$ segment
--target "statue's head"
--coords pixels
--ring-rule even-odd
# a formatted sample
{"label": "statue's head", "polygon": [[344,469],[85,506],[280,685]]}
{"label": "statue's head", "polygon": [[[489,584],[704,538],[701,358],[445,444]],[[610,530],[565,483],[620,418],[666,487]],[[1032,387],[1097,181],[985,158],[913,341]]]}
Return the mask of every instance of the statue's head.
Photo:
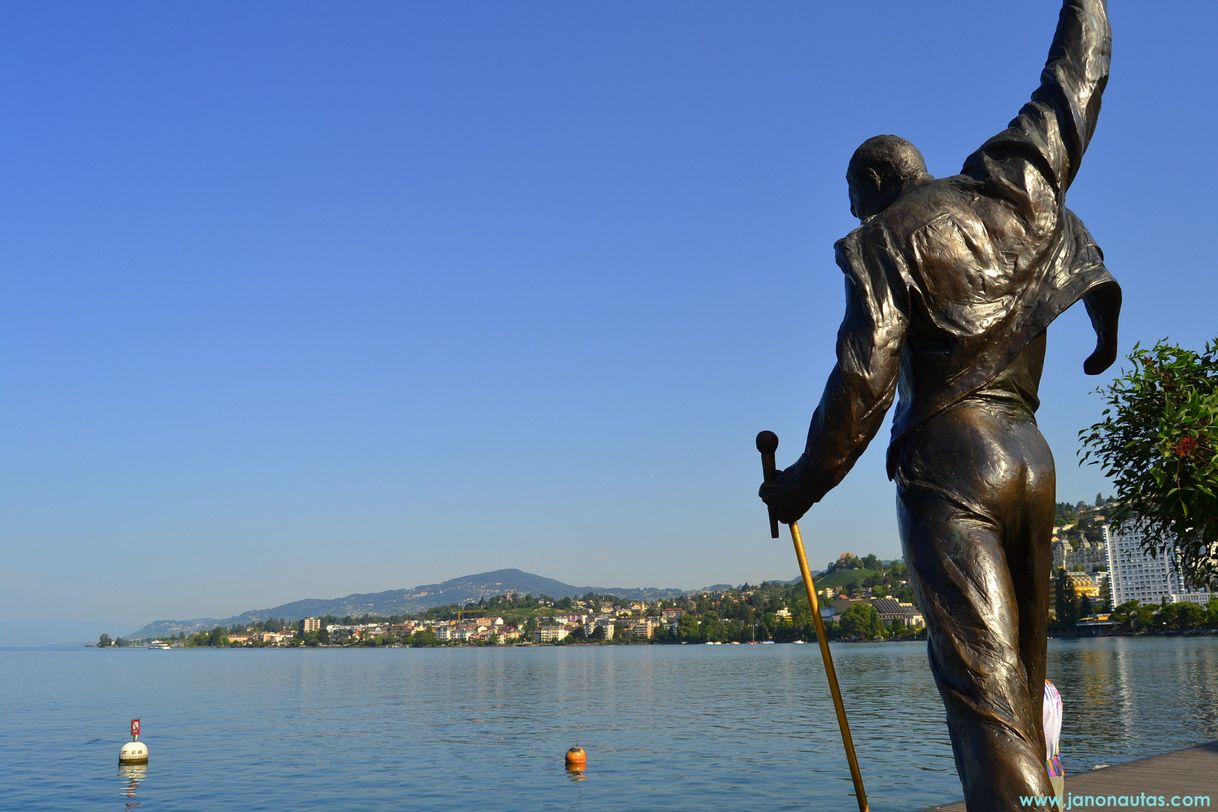
{"label": "statue's head", "polygon": [[847,173],[852,214],[864,223],[884,210],[908,189],[932,179],[927,170],[923,156],[916,147],[904,139],[891,135],[879,135],[868,139],[856,150],[850,160]]}

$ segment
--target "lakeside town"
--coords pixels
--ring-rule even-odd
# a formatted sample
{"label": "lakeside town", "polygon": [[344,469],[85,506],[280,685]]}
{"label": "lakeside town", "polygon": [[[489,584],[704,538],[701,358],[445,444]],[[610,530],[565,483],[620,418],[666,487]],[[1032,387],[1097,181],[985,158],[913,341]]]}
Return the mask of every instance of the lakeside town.
{"label": "lakeside town", "polygon": [[[560,598],[511,592],[470,603],[436,607],[410,616],[313,616],[294,621],[272,618],[260,622],[178,635],[150,642],[113,639],[104,634],[97,645],[212,646],[246,647],[287,646],[567,645],[581,643],[707,643],[711,644],[799,642],[815,641],[814,624],[801,583],[768,583],[709,589],[673,598],[649,601],[602,593]],[[821,614],[833,639],[913,638],[923,633],[923,617],[914,604],[903,564],[844,553],[821,574]]]}
{"label": "lakeside town", "polygon": [[[610,593],[558,598],[512,592],[469,603],[436,607],[411,616],[312,616],[294,620],[277,618],[152,641],[130,641],[102,634],[97,646],[216,647],[535,645],[674,643],[729,644],[803,643],[815,640],[815,626],[801,582],[769,582],[704,590],[665,600],[630,600]],[[1114,533],[1105,517],[1105,500],[1098,495],[1094,505],[1058,503],[1058,522],[1052,539],[1054,588],[1051,592],[1051,633],[1060,635],[1204,632],[1218,630],[1218,594],[1186,588],[1169,555],[1145,556],[1137,533]],[[821,616],[829,639],[849,641],[903,640],[924,637],[925,627],[903,563],[845,552],[816,576]]]}

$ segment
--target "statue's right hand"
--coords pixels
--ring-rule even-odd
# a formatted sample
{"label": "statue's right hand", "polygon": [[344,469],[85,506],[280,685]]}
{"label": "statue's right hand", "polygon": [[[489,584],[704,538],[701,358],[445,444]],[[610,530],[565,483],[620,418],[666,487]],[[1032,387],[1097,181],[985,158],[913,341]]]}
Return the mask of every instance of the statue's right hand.
{"label": "statue's right hand", "polygon": [[761,485],[759,495],[772,512],[773,516],[783,523],[790,524],[799,520],[814,503],[804,495],[798,484],[797,470],[787,469],[776,471],[775,475]]}

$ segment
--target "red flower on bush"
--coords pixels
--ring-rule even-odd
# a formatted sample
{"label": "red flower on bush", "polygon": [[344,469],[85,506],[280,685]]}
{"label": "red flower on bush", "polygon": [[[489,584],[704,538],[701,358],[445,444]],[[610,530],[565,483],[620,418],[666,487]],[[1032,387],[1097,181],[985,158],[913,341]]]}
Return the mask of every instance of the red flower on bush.
{"label": "red flower on bush", "polygon": [[1183,458],[1188,457],[1194,451],[1197,446],[1197,439],[1191,436],[1185,436],[1179,440],[1174,449],[1176,456]]}

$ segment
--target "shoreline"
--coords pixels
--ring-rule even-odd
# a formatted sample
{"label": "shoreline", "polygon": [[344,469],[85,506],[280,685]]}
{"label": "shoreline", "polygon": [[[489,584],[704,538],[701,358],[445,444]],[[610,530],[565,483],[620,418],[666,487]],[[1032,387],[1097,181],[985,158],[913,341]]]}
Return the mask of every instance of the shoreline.
{"label": "shoreline", "polygon": [[[492,644],[444,643],[432,646],[395,643],[381,645],[343,645],[339,644],[295,645],[174,646],[170,649],[228,649],[375,649],[379,648],[458,649],[610,647],[643,646],[733,646],[799,645],[815,643],[814,639],[810,641],[704,642],[656,642],[652,641],[600,642],[518,643]],[[1218,629],[1204,629],[1181,631],[1062,633],[1050,635],[1048,640],[1073,640],[1099,638],[1186,638],[1218,636]],[[130,645],[101,647],[94,643],[4,647],[0,645],[0,650],[74,650],[80,648],[93,648],[105,650],[148,650],[147,645],[134,642]],[[830,644],[858,645],[863,644],[924,643],[927,638],[923,635],[894,639],[830,639]]]}

